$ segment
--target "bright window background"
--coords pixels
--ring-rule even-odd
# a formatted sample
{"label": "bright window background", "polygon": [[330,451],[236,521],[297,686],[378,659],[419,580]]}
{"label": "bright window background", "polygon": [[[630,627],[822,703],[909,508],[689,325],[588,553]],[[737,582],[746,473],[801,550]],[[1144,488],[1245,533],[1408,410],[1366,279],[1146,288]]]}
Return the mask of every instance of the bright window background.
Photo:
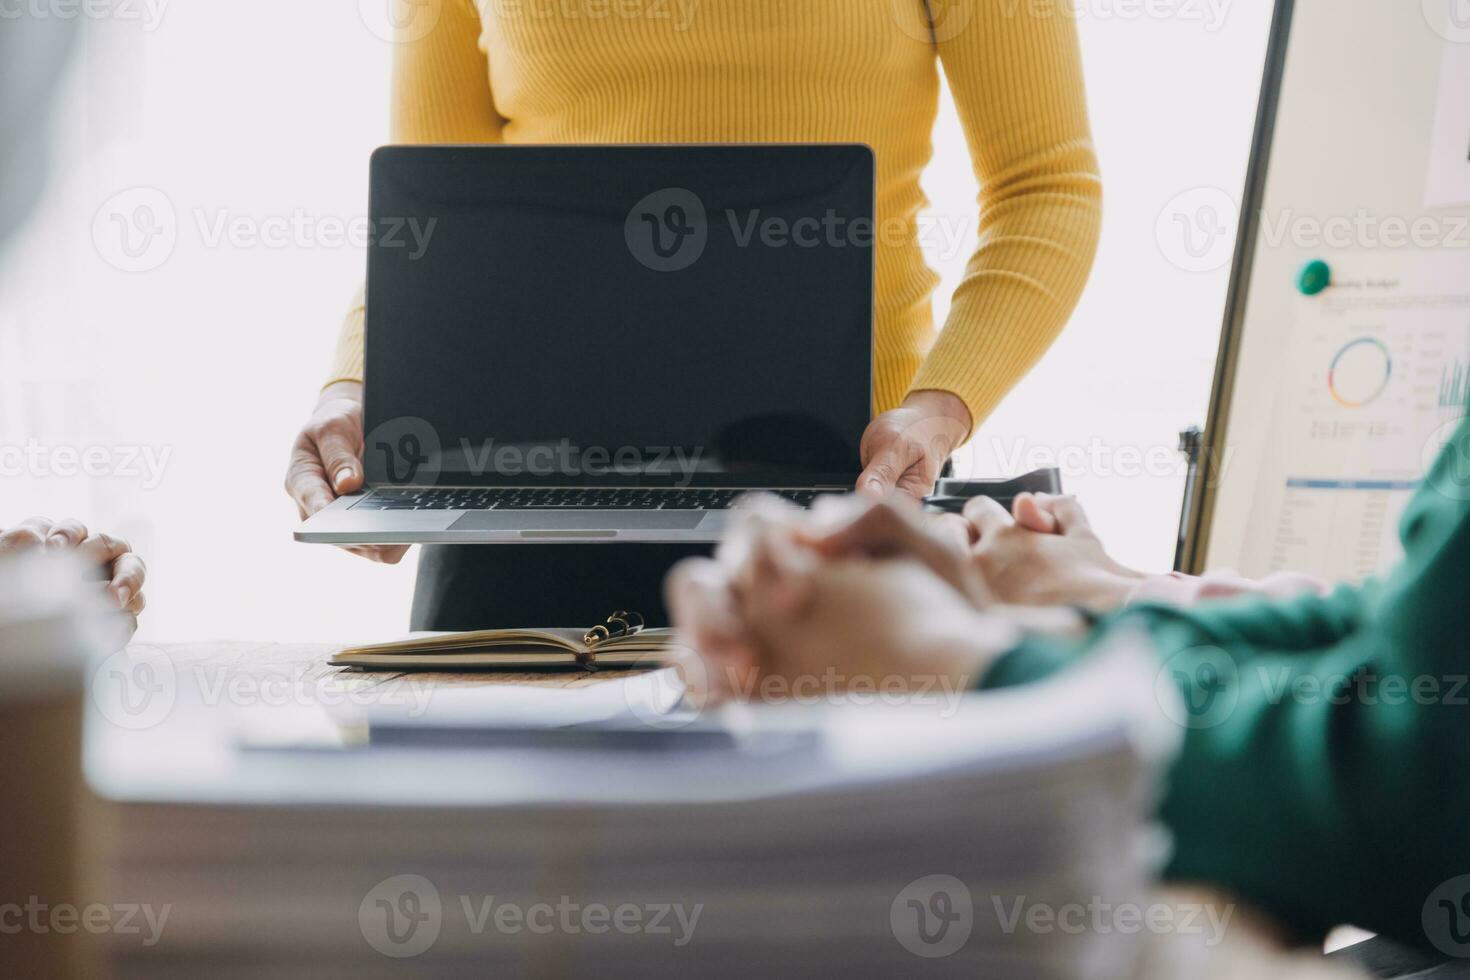
{"label": "bright window background", "polygon": [[[388,568],[290,539],[296,513],[281,486],[291,440],[313,405],[346,304],[362,274],[363,252],[339,240],[343,224],[364,217],[367,153],[386,138],[389,49],[353,0],[171,0],[156,23],[113,17],[88,24],[58,111],[54,176],[46,198],[7,250],[0,276],[0,525],[34,513],[76,517],[128,537],[151,566],[141,638],[166,641],[217,638],[344,640],[379,638],[405,629],[414,564]],[[1056,460],[1120,561],[1162,571],[1172,561],[1184,468],[1173,451],[1180,428],[1204,422],[1228,272],[1222,261],[1205,271],[1167,237],[1180,196],[1205,186],[1237,193],[1243,183],[1270,10],[1266,2],[1083,0],[1079,15],[1106,196],[1105,236],[1090,288],[1064,337],[979,434],[961,464],[981,476]],[[129,256],[95,244],[93,217],[120,192],[178,230],[173,250],[158,268],[128,273]],[[946,102],[926,183],[936,215],[972,214],[975,189],[961,132]],[[930,260],[944,277],[937,311],[942,317],[971,247],[944,247],[935,235]],[[243,238],[285,229],[285,241]]]}

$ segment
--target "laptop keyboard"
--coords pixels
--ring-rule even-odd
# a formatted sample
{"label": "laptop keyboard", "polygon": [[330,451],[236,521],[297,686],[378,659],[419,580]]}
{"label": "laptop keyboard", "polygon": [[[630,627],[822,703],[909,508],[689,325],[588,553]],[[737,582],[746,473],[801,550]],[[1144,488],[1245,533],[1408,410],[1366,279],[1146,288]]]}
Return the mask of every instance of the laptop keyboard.
{"label": "laptop keyboard", "polygon": [[[415,488],[374,490],[353,509],[387,511],[583,509],[678,510],[729,510],[748,490],[719,488],[629,488]],[[764,489],[760,492],[775,494],[803,508],[811,506],[818,496],[842,496],[842,491],[802,489]]]}

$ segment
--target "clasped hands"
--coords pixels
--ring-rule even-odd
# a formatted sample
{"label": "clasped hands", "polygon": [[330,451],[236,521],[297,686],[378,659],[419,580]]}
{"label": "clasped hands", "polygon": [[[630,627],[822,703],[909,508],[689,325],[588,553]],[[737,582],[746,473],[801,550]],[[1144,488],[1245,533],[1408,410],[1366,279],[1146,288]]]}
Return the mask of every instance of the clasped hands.
{"label": "clasped hands", "polygon": [[136,629],[138,616],[146,608],[144,589],[146,570],[143,560],[132,552],[126,541],[106,533],[92,532],[74,518],[57,521],[42,517],[34,517],[0,531],[0,559],[32,553],[51,554],[71,554],[95,571],[97,590],[104,595],[106,604],[117,609],[124,619],[124,643]]}
{"label": "clasped hands", "polygon": [[806,514],[770,498],[757,498],[739,511],[735,527],[712,559],[693,559],[676,566],[666,585],[669,607],[684,651],[678,662],[691,702],[700,706],[730,700],[789,700],[803,692],[964,690],[978,685],[991,665],[1028,633],[1075,634],[1085,628],[1077,605],[1103,611],[1120,606],[1142,576],[1115,563],[1105,553],[1075,499],[1023,494],[1010,514],[988,498],[971,501],[963,515],[928,515],[899,495],[876,500],[835,499]]}

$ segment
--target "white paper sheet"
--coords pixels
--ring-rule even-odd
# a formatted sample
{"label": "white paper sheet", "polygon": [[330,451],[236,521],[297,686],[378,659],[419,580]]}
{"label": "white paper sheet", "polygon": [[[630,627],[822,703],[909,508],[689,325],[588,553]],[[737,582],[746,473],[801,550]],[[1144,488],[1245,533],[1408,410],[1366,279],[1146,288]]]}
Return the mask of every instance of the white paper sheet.
{"label": "white paper sheet", "polygon": [[441,686],[431,690],[421,705],[400,703],[371,706],[362,720],[373,726],[440,728],[553,728],[583,726],[662,716],[673,710],[683,691],[672,669],[633,673],[621,678],[578,687],[557,687],[526,685]]}

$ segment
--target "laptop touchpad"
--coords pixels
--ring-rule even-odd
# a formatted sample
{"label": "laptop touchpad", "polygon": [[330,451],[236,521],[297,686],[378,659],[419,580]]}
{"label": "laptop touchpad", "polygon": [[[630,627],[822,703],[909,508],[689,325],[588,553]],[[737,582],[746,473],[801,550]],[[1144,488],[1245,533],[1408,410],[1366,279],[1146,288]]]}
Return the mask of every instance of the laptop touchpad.
{"label": "laptop touchpad", "polygon": [[466,513],[450,526],[450,531],[490,531],[555,530],[586,531],[608,529],[639,530],[692,530],[702,522],[707,512],[695,511],[550,511],[523,510],[519,511],[474,511]]}

